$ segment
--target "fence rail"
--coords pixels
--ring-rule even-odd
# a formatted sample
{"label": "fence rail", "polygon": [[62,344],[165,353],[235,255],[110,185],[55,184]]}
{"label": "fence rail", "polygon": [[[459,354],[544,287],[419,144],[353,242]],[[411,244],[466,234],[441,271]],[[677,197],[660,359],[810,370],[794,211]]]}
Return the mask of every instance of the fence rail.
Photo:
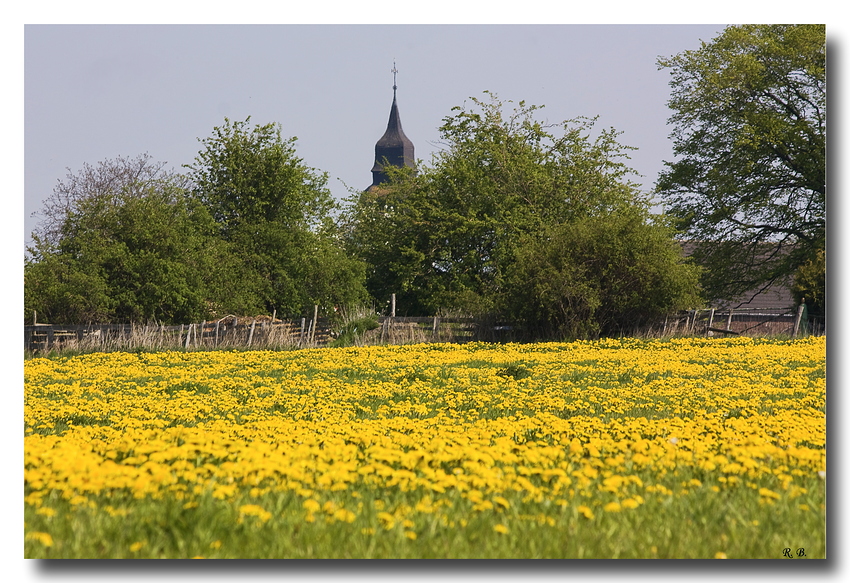
{"label": "fence rail", "polygon": [[326,344],[331,336],[331,327],[326,319],[309,320],[305,318],[300,320],[242,319],[231,318],[223,320],[177,325],[102,324],[82,325],[54,325],[44,324],[28,325],[24,327],[24,339],[25,349],[31,351],[61,349],[101,349],[110,350],[143,348],[150,349],[191,349],[241,347],[272,348],[289,347],[312,347]]}
{"label": "fence rail", "polygon": [[[330,322],[327,318],[291,320],[273,320],[267,316],[255,318],[227,318],[216,321],[175,325],[106,324],[72,325],[37,324],[24,326],[24,348],[30,352],[43,352],[55,350],[124,350],[145,349],[150,350],[236,348],[272,349],[318,347],[327,345],[336,338]],[[476,340],[497,341],[510,340],[511,326],[485,325],[473,317],[382,317],[377,317],[379,328],[358,335],[356,344],[396,344],[430,342],[466,342]]]}
{"label": "fence rail", "polygon": [[794,337],[801,335],[825,335],[825,322],[819,318],[809,318],[804,307],[802,305],[782,310],[759,308],[713,309],[693,310],[666,317],[661,335],[672,335],[683,334],[712,336],[729,335],[764,336],[771,335],[788,335]]}
{"label": "fence rail", "polygon": [[[319,347],[328,345],[335,337],[329,320],[325,318],[290,320],[279,320],[261,316],[254,318],[228,317],[215,321],[175,325],[106,324],[70,325],[37,324],[24,326],[24,349],[33,353],[61,350],[155,350],[235,348],[271,349]],[[804,310],[792,309],[785,311],[740,308],[733,310],[693,310],[670,315],[661,323],[636,333],[646,336],[743,335],[751,336],[825,334],[824,321],[806,318]],[[499,322],[486,322],[470,317],[378,317],[379,328],[357,335],[356,345],[438,342],[460,343],[472,341],[502,342],[522,339],[522,330]]]}

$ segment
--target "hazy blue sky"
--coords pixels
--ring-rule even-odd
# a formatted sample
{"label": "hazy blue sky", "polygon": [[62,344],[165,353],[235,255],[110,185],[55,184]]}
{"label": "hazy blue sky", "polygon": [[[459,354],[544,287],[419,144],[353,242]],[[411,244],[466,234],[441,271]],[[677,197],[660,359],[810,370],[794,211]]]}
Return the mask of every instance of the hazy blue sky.
{"label": "hazy blue sky", "polygon": [[579,116],[599,116],[598,125],[622,131],[621,142],[638,148],[630,161],[647,189],[651,188],[665,160],[671,160],[667,105],[669,72],[657,70],[656,58],[698,48],[701,40],[712,40],[725,25],[27,25],[25,31],[25,239],[30,236],[43,200],[66,173],[108,158],[146,153],[176,169],[193,161],[201,146],[199,141],[225,120],[251,119],[252,123],[280,122],[284,136],[298,136],[297,151],[306,164],[329,173],[329,186],[336,197],[347,197],[346,185],[360,189],[370,185],[375,143],[384,132],[392,99],[393,60],[397,67],[398,100],[404,131],[414,144],[416,156],[427,163],[438,146],[438,127],[451,108],[489,89],[501,98],[546,106],[539,115],[552,123]]}

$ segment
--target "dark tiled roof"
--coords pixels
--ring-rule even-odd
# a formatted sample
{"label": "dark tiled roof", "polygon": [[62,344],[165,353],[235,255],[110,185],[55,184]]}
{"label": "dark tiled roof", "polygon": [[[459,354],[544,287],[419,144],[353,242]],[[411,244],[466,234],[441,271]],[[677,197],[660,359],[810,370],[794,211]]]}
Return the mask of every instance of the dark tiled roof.
{"label": "dark tiled roof", "polygon": [[735,298],[730,301],[714,301],[710,307],[722,308],[745,309],[757,309],[761,311],[773,310],[779,312],[785,312],[794,308],[795,304],[789,285],[775,284],[763,290],[752,290]]}
{"label": "dark tiled roof", "polygon": [[[710,307],[724,309],[752,309],[762,311],[774,311],[778,313],[794,309],[795,303],[791,290],[791,280],[784,282],[778,282],[763,289],[756,289],[750,290],[730,300],[718,300],[710,302]],[[693,241],[681,241],[680,243],[686,256],[692,255],[699,243]]]}
{"label": "dark tiled roof", "polygon": [[383,165],[384,161],[393,166],[406,166],[414,169],[414,148],[413,144],[403,131],[394,90],[394,95],[387,128],[384,134],[376,144],[375,149],[375,162],[372,169],[373,179],[372,186],[376,186],[386,181],[386,176],[383,171]]}

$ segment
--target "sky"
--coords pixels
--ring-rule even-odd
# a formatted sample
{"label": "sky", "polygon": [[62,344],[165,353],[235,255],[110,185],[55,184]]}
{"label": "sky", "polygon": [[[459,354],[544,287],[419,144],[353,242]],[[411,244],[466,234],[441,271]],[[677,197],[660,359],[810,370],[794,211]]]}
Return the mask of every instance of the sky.
{"label": "sky", "polygon": [[724,24],[676,25],[34,25],[24,27],[24,139],[25,241],[38,223],[43,201],[65,175],[103,160],[145,154],[179,172],[192,163],[216,125],[250,118],[251,124],[279,123],[283,137],[297,136],[296,151],[306,165],[328,173],[328,187],[338,200],[370,185],[375,143],[385,131],[392,99],[393,65],[397,68],[398,103],[404,131],[414,144],[416,157],[427,164],[439,146],[439,126],[452,109],[488,90],[504,100],[544,106],[538,117],[552,123],[579,117],[598,117],[597,127],[621,131],[620,142],[636,148],[629,163],[643,176],[634,178],[647,190],[652,188],[664,161],[673,159],[668,120],[669,70],[658,70],[656,59],[696,48],[720,34]]}

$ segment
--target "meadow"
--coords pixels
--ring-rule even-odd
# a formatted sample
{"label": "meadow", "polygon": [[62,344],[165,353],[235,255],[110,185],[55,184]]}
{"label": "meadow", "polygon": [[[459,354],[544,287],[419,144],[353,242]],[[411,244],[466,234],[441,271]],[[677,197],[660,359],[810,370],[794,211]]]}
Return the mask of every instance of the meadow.
{"label": "meadow", "polygon": [[826,558],[826,424],[825,337],[788,340],[737,338],[615,339],[566,343],[512,344],[429,344],[276,351],[196,351],[98,353],[25,359],[24,516],[26,558],[804,558]]}

